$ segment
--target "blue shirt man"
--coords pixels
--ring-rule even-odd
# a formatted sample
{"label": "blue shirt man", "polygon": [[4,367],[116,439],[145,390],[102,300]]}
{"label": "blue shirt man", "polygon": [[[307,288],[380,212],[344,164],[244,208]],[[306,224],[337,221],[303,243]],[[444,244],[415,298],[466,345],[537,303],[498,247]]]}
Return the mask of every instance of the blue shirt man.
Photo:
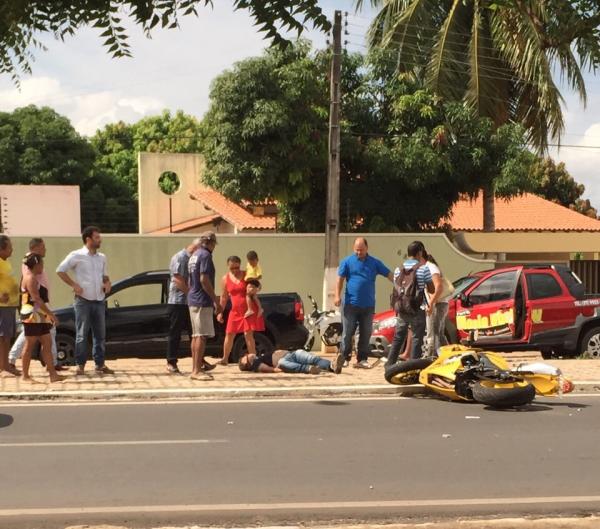
{"label": "blue shirt man", "polygon": [[363,368],[371,368],[368,363],[369,345],[372,329],[372,323],[375,305],[375,282],[377,275],[381,275],[393,281],[393,274],[381,261],[368,254],[368,244],[365,238],[360,237],[355,240],[353,248],[354,254],[343,259],[338,268],[338,278],[336,288],[335,305],[339,306],[341,302],[341,291],[346,280],[346,287],[342,312],[343,319],[342,340],[340,352],[335,363],[334,372],[339,373],[346,362],[349,362],[352,351],[352,340],[358,324],[359,335],[356,367]]}

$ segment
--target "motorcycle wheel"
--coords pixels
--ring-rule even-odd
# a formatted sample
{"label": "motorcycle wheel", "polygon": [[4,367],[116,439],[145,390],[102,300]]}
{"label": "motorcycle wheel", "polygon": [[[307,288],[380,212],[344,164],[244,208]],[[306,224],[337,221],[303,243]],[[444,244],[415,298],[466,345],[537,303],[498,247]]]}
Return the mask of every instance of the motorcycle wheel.
{"label": "motorcycle wheel", "polygon": [[323,343],[327,346],[330,347],[338,345],[341,341],[342,327],[340,323],[331,323],[327,328],[323,334],[322,339]]}
{"label": "motorcycle wheel", "polygon": [[431,365],[434,359],[428,358],[423,358],[419,359],[409,360],[386,367],[385,372],[385,380],[391,384],[400,385],[408,385],[417,383],[418,381],[420,371]]}
{"label": "motorcycle wheel", "polygon": [[511,382],[498,382],[490,380],[483,380],[475,383],[472,388],[473,399],[477,402],[493,407],[502,408],[521,406],[531,403],[534,399],[535,395],[535,389],[533,385],[525,381]]}

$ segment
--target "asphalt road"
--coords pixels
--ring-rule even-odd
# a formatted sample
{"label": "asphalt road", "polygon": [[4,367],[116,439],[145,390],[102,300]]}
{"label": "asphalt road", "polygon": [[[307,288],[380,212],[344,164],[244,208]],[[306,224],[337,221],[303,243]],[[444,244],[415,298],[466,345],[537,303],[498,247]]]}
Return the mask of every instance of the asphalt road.
{"label": "asphalt road", "polygon": [[340,519],[365,520],[425,519],[474,515],[571,514],[600,513],[600,399],[577,396],[563,399],[541,399],[524,411],[494,411],[477,404],[459,404],[430,399],[386,399],[360,400],[163,403],[96,405],[13,404],[0,406],[0,528],[64,527],[69,524],[105,522],[133,526],[185,523],[291,522]]}

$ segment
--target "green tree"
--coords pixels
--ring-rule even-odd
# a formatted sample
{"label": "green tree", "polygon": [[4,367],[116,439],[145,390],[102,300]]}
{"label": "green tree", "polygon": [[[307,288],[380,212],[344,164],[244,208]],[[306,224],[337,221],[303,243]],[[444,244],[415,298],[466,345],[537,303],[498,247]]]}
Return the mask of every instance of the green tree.
{"label": "green tree", "polygon": [[[447,103],[423,90],[418,90],[413,80],[398,77],[385,51],[366,57],[356,54],[345,55],[343,59],[342,95],[341,213],[343,230],[391,231],[436,226],[462,192],[475,194],[480,186],[510,167],[519,173],[527,172],[531,158],[524,144],[523,130],[516,126],[494,127],[489,119],[475,117],[463,104]],[[305,42],[292,49],[270,50],[260,57],[243,61],[214,81],[211,93],[211,106],[203,122],[204,138],[203,152],[207,162],[206,182],[234,200],[276,199],[280,206],[279,228],[295,231],[322,231],[324,224],[325,189],[327,156],[328,52],[311,53]]]}
{"label": "green tree", "polygon": [[[520,123],[525,127],[530,143],[544,152],[549,138],[559,139],[564,127],[561,105],[562,97],[554,79],[555,75],[562,76],[585,102],[586,92],[581,67],[596,68],[600,63],[599,27],[600,21],[600,4],[590,0],[549,0],[545,1],[513,0],[371,0],[371,5],[382,7],[370,27],[370,47],[394,50],[400,71],[424,71],[425,85],[436,94],[450,101],[465,101],[478,116],[490,118],[497,127],[510,122]],[[493,229],[493,186],[484,187],[485,229]],[[362,6],[363,0],[356,0],[357,9]]]}
{"label": "green tree", "polygon": [[244,198],[257,200],[274,199],[284,203],[306,200],[312,194],[316,174],[323,175],[327,153],[327,126],[328,104],[325,78],[310,54],[309,44],[303,43],[283,50],[271,49],[264,56],[241,61],[230,71],[226,71],[213,81],[210,97],[211,105],[203,121],[204,140],[203,151],[207,164],[205,182],[235,200]]}
{"label": "green tree", "polygon": [[[131,52],[125,27],[125,19],[130,19],[149,36],[152,29],[158,26],[165,28],[178,28],[180,17],[192,15],[198,16],[198,8],[212,6],[212,0],[51,0],[3,0],[0,6],[0,72],[10,74],[16,82],[19,71],[30,72],[30,63],[33,58],[31,48],[44,48],[37,36],[50,32],[55,38],[63,40],[85,26],[100,28],[104,46],[113,57],[130,56]],[[300,34],[308,23],[319,30],[329,30],[330,24],[315,0],[233,0],[233,10],[247,10],[261,32],[274,44],[287,44],[284,32],[291,31]]]}
{"label": "green tree", "polygon": [[122,231],[128,227],[131,232],[131,224],[128,220],[129,211],[136,208],[126,187],[120,183],[95,170],[95,151],[88,141],[77,133],[67,118],[46,107],[39,108],[32,105],[17,109],[11,113],[0,113],[0,182],[7,184],[40,184],[79,185],[80,192],[82,224],[99,224],[104,231]]}
{"label": "green tree", "polygon": [[551,157],[537,158],[531,166],[530,172],[524,175],[512,174],[507,174],[503,177],[497,179],[495,183],[497,192],[504,196],[527,192],[532,193],[594,218],[597,216],[597,210],[591,206],[590,201],[581,198],[585,190],[585,186],[575,181],[562,162],[557,164]]}
{"label": "green tree", "polygon": [[137,200],[138,178],[137,152],[160,152],[189,153],[200,152],[201,146],[200,122],[194,117],[177,110],[174,116],[166,110],[159,115],[146,117],[133,124],[127,124],[121,121],[107,125],[96,133],[90,140],[96,151],[97,155],[95,166],[96,170],[110,174],[112,178],[121,182],[128,187],[131,197]]}

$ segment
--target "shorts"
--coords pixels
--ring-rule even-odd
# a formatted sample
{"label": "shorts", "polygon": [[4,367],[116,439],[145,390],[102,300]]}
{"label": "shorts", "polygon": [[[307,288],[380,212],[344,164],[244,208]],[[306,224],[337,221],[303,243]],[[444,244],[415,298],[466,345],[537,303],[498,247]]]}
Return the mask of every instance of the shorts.
{"label": "shorts", "polygon": [[12,308],[2,307],[0,310],[0,337],[12,338],[15,336],[16,324],[16,309]]}
{"label": "shorts", "polygon": [[213,307],[204,307],[190,306],[189,308],[191,324],[192,338],[201,336],[208,337],[214,337],[215,333],[214,326],[214,311]]}
{"label": "shorts", "polygon": [[23,323],[23,327],[24,335],[32,337],[35,336],[42,336],[50,333],[51,327],[52,329],[52,324],[46,323]]}

